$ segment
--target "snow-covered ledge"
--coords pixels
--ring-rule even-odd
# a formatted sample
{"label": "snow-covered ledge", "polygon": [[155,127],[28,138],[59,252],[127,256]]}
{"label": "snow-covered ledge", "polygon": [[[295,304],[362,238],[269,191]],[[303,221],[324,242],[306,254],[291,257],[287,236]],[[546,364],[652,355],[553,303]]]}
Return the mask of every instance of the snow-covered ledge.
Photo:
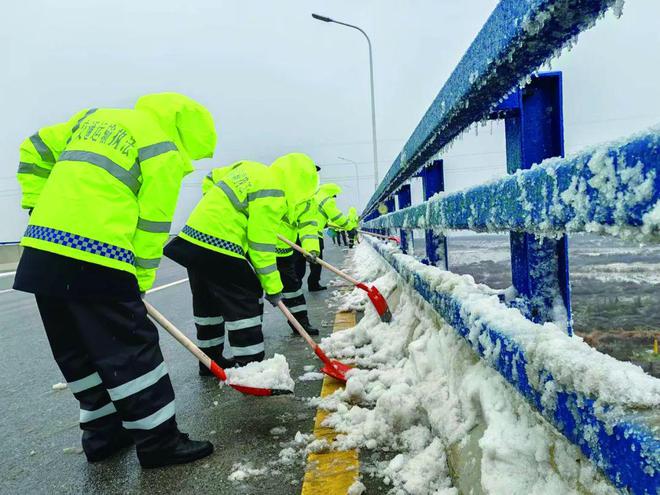
{"label": "snow-covered ledge", "polygon": [[653,494],[660,485],[660,435],[657,430],[660,419],[660,381],[646,374],[637,366],[619,361],[590,347],[578,337],[569,337],[552,323],[536,324],[524,318],[519,311],[501,304],[496,294],[485,286],[475,284],[471,277],[458,275],[425,265],[389,245],[367,238],[367,242],[407,281],[472,348],[481,358],[501,374],[544,418],[594,462],[613,484],[634,494]]}

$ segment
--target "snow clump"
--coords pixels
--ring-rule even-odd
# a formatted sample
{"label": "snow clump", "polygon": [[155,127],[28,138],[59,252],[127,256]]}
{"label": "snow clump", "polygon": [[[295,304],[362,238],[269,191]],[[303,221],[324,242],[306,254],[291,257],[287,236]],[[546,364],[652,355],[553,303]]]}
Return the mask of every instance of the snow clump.
{"label": "snow clump", "polygon": [[259,362],[253,362],[243,367],[226,369],[227,378],[228,384],[246,386],[260,388],[275,389],[293,391],[295,384],[290,375],[290,371],[288,363],[285,357],[280,354],[275,354],[272,358]]}

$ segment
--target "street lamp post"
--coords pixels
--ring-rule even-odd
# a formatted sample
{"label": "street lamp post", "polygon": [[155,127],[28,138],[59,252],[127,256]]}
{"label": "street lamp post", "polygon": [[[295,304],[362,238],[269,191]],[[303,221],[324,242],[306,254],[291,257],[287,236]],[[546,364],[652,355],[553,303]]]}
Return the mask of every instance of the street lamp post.
{"label": "street lamp post", "polygon": [[372,47],[371,41],[366,32],[357,26],[342,22],[323,16],[313,13],[312,17],[317,20],[324,22],[338,24],[358,30],[364,35],[367,41],[369,50],[370,83],[371,95],[372,132],[373,155],[374,177],[374,188],[377,189],[379,183],[378,174],[377,136],[376,127],[375,105],[374,86],[373,64]]}
{"label": "street lamp post", "polygon": [[360,201],[361,197],[360,192],[360,185],[359,181],[360,181],[359,177],[358,164],[353,160],[348,159],[340,156],[337,157],[337,158],[344,161],[351,163],[354,167],[355,169],[356,183],[358,200],[357,201],[358,205],[360,205]]}

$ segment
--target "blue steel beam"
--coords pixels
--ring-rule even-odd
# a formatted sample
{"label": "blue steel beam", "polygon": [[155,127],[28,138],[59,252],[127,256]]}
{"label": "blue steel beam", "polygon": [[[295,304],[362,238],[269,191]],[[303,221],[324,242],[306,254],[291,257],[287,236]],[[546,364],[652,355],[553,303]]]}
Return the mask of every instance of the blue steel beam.
{"label": "blue steel beam", "polygon": [[[423,262],[435,266],[441,266],[448,271],[448,263],[447,240],[445,236],[437,233],[432,229],[425,230],[426,252],[426,258]],[[429,199],[434,195],[445,190],[444,179],[444,165],[443,160],[434,160],[431,164],[427,166],[422,170],[423,191],[423,196],[425,201]]]}
{"label": "blue steel beam", "polygon": [[626,142],[597,147],[572,157],[546,160],[542,164],[496,181],[437,198],[409,208],[385,215],[365,224],[368,228],[411,228],[466,229],[480,232],[513,230],[555,237],[568,232],[592,231],[625,237],[631,236],[656,240],[660,239],[660,126],[637,135]]}
{"label": "blue steel beam", "polygon": [[573,37],[593,24],[617,0],[501,0],[417,126],[365,208],[365,213],[372,211],[382,201],[394,192],[406,180],[413,176],[429,159],[474,122],[478,122],[488,117],[501,99]]}
{"label": "blue steel beam", "polygon": [[[398,209],[410,207],[412,203],[411,188],[410,184],[405,184],[397,191]],[[410,230],[400,229],[400,244],[402,251],[406,254],[410,254],[413,252],[412,235],[412,231]]]}
{"label": "blue steel beam", "polygon": [[[508,106],[510,110],[505,117],[507,161],[507,171],[511,174],[521,169],[529,169],[546,158],[564,156],[562,84],[561,72],[552,72],[539,75],[523,88],[515,92],[512,99],[497,109]],[[511,303],[532,320],[539,323],[556,319],[555,302],[557,294],[561,295],[565,309],[567,333],[572,334],[569,279],[568,272],[568,245],[566,235],[559,239],[548,239],[524,232],[510,232],[512,282],[519,296]]]}
{"label": "blue steel beam", "polygon": [[[652,426],[653,415],[630,411],[598,405],[595,398],[565,388],[555,380],[549,370],[528,365],[528,359],[521,344],[512,339],[505,329],[492,322],[488,323],[479,315],[473,315],[458,299],[423,276],[421,263],[410,264],[410,258],[399,253],[391,247],[365,236],[366,241],[413,287],[458,334],[468,342],[481,358],[501,374],[522,396],[534,408],[560,432],[598,466],[614,485],[636,495],[656,495],[660,489],[660,438]],[[556,400],[550,403],[542,398],[546,390],[556,390]],[[496,356],[484,346],[487,341],[489,349],[498,349]],[[546,331],[539,325],[539,332]]]}

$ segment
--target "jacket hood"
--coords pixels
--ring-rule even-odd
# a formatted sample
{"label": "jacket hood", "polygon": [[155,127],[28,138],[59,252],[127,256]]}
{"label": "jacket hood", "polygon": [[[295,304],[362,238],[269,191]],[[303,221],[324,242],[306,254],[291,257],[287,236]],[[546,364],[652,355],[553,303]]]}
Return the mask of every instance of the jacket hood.
{"label": "jacket hood", "polygon": [[352,219],[357,219],[358,217],[358,213],[356,208],[354,207],[350,207],[348,211],[348,217]]}
{"label": "jacket hood", "polygon": [[321,195],[324,197],[331,196],[335,196],[340,194],[342,190],[340,186],[336,184],[332,183],[327,183],[321,185],[318,189],[317,194]]}
{"label": "jacket hood", "polygon": [[192,99],[182,94],[168,92],[151,94],[140,97],[135,104],[135,109],[147,112],[154,116],[162,128],[172,139],[183,156],[185,161],[185,172],[190,173],[193,169],[191,161],[206,158],[212,157],[215,149],[217,138],[214,122],[210,113],[204,106]]}
{"label": "jacket hood", "polygon": [[271,168],[278,174],[282,181],[289,210],[288,215],[292,222],[296,217],[296,206],[312,198],[318,187],[319,179],[314,161],[308,155],[301,153],[290,153],[279,158],[271,164]]}

